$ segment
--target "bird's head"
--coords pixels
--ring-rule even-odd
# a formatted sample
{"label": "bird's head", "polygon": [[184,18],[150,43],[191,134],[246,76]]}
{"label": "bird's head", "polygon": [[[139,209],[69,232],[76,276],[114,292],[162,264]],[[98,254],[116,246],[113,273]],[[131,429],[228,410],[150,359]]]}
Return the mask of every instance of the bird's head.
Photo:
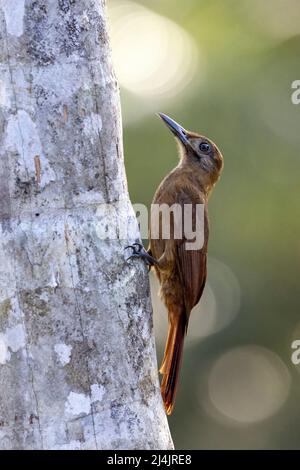
{"label": "bird's head", "polygon": [[164,122],[174,135],[180,146],[182,158],[185,163],[193,165],[196,171],[199,170],[202,174],[204,179],[208,181],[209,185],[213,186],[220,176],[223,166],[223,157],[220,151],[214,142],[202,135],[188,131],[169,117],[162,113],[158,113],[159,116]]}

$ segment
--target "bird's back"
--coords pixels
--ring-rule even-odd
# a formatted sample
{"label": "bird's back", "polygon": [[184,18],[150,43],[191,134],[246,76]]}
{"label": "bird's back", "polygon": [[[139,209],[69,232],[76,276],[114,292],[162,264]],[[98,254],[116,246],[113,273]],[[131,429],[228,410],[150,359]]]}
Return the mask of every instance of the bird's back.
{"label": "bird's back", "polygon": [[177,244],[186,240],[184,236],[185,231],[184,222],[184,210],[192,207],[192,225],[195,229],[195,209],[196,205],[204,205],[204,243],[201,251],[203,254],[207,252],[207,246],[209,231],[209,227],[207,205],[206,197],[197,177],[193,171],[189,168],[183,168],[178,166],[165,177],[158,187],[153,198],[152,207],[156,207],[156,215],[158,212],[158,208],[165,204],[170,208],[175,205],[181,208],[182,233],[183,235],[182,240],[174,240],[174,214],[177,212],[170,212],[170,217],[169,221],[163,218],[160,211],[159,230],[155,230],[159,235],[158,239],[152,236],[154,231],[150,229],[150,248],[152,253],[155,258],[159,259],[164,252],[166,243],[170,241],[163,238],[163,229],[162,224],[170,221],[170,232],[171,244],[175,242]]}

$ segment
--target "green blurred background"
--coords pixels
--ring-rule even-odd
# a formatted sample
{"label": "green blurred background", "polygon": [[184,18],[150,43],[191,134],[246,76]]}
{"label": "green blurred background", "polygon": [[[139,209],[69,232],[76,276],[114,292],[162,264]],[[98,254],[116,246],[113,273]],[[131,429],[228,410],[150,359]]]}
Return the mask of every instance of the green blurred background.
{"label": "green blurred background", "polygon": [[[225,162],[224,172],[210,200],[211,233],[210,237],[208,282],[201,305],[194,314],[186,346],[180,387],[175,410],[169,421],[174,441],[177,449],[300,448],[300,369],[291,362],[291,341],[300,338],[299,291],[299,239],[300,105],[291,104],[292,82],[300,78],[300,6],[297,0],[146,0],[136,3],[118,0],[109,0],[109,9],[115,66],[121,89],[124,130],[125,159],[131,202],[150,205],[156,187],[168,171],[177,164],[176,148],[169,133],[155,115],[155,111],[164,111],[187,128],[204,134],[213,139],[222,150]],[[152,277],[153,298],[159,360],[163,350],[165,314],[156,294],[157,287]]]}

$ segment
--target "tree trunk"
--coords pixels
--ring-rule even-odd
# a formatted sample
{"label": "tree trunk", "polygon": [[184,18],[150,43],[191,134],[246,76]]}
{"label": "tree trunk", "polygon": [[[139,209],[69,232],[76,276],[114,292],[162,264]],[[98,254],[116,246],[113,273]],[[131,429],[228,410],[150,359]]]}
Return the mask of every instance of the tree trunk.
{"label": "tree trunk", "polygon": [[[118,87],[112,69],[108,35],[103,0],[0,0],[0,223],[0,449],[150,449],[173,448],[159,392],[147,270],[141,261],[125,262],[124,246],[139,239],[137,224],[128,197],[123,161]],[[103,239],[104,228],[109,228],[112,239]]]}

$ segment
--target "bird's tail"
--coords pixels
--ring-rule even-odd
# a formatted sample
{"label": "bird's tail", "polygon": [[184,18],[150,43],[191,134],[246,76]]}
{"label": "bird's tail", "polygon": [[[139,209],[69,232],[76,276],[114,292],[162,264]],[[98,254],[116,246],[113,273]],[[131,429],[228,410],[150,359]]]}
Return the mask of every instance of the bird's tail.
{"label": "bird's tail", "polygon": [[169,416],[171,414],[175,403],[176,393],[178,384],[180,368],[181,366],[184,341],[186,332],[187,322],[185,312],[176,317],[169,316],[169,327],[164,356],[160,372],[163,376],[161,383],[161,392],[166,412]]}

